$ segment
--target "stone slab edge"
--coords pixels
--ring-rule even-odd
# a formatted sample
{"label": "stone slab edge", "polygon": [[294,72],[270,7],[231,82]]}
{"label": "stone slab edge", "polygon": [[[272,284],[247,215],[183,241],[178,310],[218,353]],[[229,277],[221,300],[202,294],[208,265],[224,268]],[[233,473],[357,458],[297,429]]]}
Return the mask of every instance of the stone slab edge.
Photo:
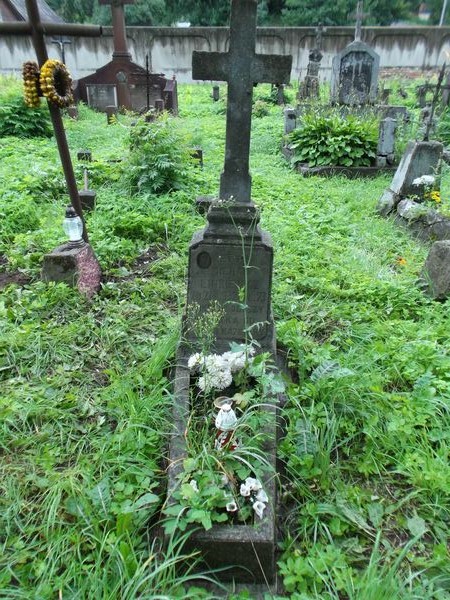
{"label": "stone slab edge", "polygon": [[[275,522],[276,492],[276,482],[273,476],[276,468],[276,407],[273,411],[273,420],[269,427],[270,441],[265,450],[266,457],[273,468],[273,473],[262,483],[269,497],[269,501],[264,518],[254,526],[240,525],[215,525],[208,531],[194,531],[185,544],[184,550],[200,550],[205,564],[211,569],[228,567],[224,570],[216,573],[216,577],[224,582],[234,580],[245,583],[272,583],[276,575],[275,564],[276,535]],[[178,484],[177,477],[183,469],[183,460],[186,456],[185,429],[189,411],[189,395],[190,375],[187,363],[190,352],[181,344],[177,354],[174,384],[173,420],[174,432],[170,442],[169,451],[168,486],[168,503],[170,503],[172,494]]]}

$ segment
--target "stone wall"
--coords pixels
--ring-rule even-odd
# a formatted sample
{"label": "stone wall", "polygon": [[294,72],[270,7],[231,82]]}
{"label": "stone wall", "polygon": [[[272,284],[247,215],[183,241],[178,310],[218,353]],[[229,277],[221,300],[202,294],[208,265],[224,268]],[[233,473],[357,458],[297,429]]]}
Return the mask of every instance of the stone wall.
{"label": "stone wall", "polygon": [[[193,50],[222,51],[228,49],[228,29],[222,27],[176,28],[137,27],[127,27],[128,45],[135,62],[145,67],[145,58],[148,53],[152,72],[163,72],[169,77],[175,74],[179,82],[191,82],[191,56]],[[368,27],[362,29],[362,40],[374,47],[380,55],[380,66],[383,70],[396,68],[420,70],[435,68],[446,60],[446,53],[450,51],[450,27],[438,27],[419,26],[415,27]],[[258,28],[258,52],[293,54],[293,64],[292,79],[305,76],[308,60],[308,50],[313,46],[315,38],[314,28],[302,27],[284,28]],[[104,35],[100,38],[72,38],[72,44],[66,47],[66,62],[74,78],[86,76],[110,60],[113,49],[111,28],[104,28]],[[22,62],[34,57],[30,39],[3,33],[0,38],[0,73],[20,73]],[[323,57],[321,65],[321,79],[330,79],[332,57],[354,39],[354,27],[328,27],[323,38]],[[58,47],[48,37],[48,50],[51,58],[60,58]]]}

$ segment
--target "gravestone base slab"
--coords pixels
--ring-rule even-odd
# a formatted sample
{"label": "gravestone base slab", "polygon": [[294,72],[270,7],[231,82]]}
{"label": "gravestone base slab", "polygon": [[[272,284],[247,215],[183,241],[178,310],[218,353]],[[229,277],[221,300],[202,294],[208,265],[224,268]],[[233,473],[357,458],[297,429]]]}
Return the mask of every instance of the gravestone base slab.
{"label": "gravestone base slab", "polygon": [[42,280],[48,282],[63,282],[73,287],[77,287],[79,291],[88,297],[92,297],[100,288],[101,276],[101,270],[97,259],[90,245],[85,243],[78,246],[74,246],[69,243],[67,243],[58,247],[49,254],[45,255],[41,275]]}
{"label": "gravestone base slab", "polygon": [[[183,551],[199,550],[203,561],[198,567],[200,571],[206,566],[210,569],[220,568],[225,570],[217,572],[215,576],[222,581],[236,581],[244,583],[272,583],[276,575],[275,563],[276,537],[275,518],[276,496],[275,474],[276,464],[276,406],[272,411],[273,417],[267,428],[269,441],[265,449],[265,458],[274,470],[262,482],[269,499],[263,519],[256,518],[255,524],[215,525],[209,530],[193,531],[183,547]],[[190,412],[190,374],[187,363],[191,351],[181,344],[177,354],[174,388],[173,421],[175,430],[170,443],[168,477],[168,502],[171,503],[171,496],[178,484],[178,475],[182,472],[184,459],[187,455],[185,434]]]}

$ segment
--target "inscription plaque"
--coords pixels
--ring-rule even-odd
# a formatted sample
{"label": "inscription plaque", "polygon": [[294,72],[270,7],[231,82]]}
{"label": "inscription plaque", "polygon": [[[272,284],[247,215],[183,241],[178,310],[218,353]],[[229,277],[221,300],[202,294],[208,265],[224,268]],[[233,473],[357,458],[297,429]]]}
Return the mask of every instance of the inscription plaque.
{"label": "inscription plaque", "polygon": [[107,106],[118,106],[117,97],[117,90],[115,84],[90,84],[86,86],[88,103],[90,107],[101,111],[105,111]]}
{"label": "inscription plaque", "polygon": [[366,52],[358,51],[356,52],[351,52],[344,57],[341,62],[340,73],[340,84],[339,99],[342,104],[349,104],[353,103],[360,104],[367,102],[369,95],[371,84],[373,65],[375,59]]}
{"label": "inscription plaque", "polygon": [[[191,246],[189,265],[189,282],[187,305],[198,304],[202,312],[207,311],[213,301],[217,301],[225,313],[215,332],[218,348],[228,349],[228,344],[221,346],[221,341],[245,341],[245,328],[251,328],[251,337],[261,342],[271,335],[272,320],[270,296],[273,254],[269,237],[263,232],[266,240],[253,246],[245,245],[245,254],[252,259],[245,269],[242,246],[235,244],[219,244],[215,242],[200,241]],[[245,284],[245,270],[247,274],[247,310],[243,309],[242,294]]]}

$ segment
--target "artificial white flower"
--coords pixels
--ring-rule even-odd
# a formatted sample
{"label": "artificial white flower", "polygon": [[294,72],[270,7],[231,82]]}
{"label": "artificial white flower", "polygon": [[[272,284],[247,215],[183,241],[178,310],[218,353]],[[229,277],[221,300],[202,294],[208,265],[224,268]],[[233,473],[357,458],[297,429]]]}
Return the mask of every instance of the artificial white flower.
{"label": "artificial white flower", "polygon": [[205,368],[207,372],[211,373],[215,373],[221,370],[228,369],[228,366],[225,360],[219,355],[215,354],[211,354],[204,357],[203,363]]}
{"label": "artificial white flower", "polygon": [[238,509],[238,507],[235,501],[233,500],[231,501],[229,501],[226,505],[226,510],[229,512],[236,512]]}
{"label": "artificial white flower", "polygon": [[259,489],[255,496],[256,500],[265,503],[267,503],[269,499],[266,493],[263,489]]}
{"label": "artificial white flower", "polygon": [[252,360],[252,356],[255,352],[254,348],[250,345],[246,350],[242,350],[235,352],[231,351],[225,352],[222,356],[224,360],[226,360],[232,373],[236,372],[240,370],[246,366],[246,364],[251,364]]}
{"label": "artificial white flower", "polygon": [[252,506],[257,516],[261,519],[263,518],[263,513],[266,507],[266,506],[263,502],[259,501],[255,501]]}
{"label": "artificial white flower", "polygon": [[251,491],[249,487],[246,484],[242,483],[240,487],[240,495],[244,497],[248,497],[250,495]]}
{"label": "artificial white flower", "polygon": [[198,486],[196,480],[192,479],[189,483],[189,485],[193,488],[195,492],[197,492],[199,491]]}
{"label": "artificial white flower", "polygon": [[214,373],[210,372],[206,373],[198,379],[197,384],[200,389],[206,393],[207,393],[214,389],[217,390],[222,390],[228,387],[232,382],[232,376],[230,370],[224,371],[220,370]]}
{"label": "artificial white flower", "polygon": [[202,361],[203,356],[199,353],[194,353],[196,354],[191,355],[188,360],[188,368],[193,372],[197,371]]}
{"label": "artificial white flower", "polygon": [[260,481],[258,479],[250,477],[247,477],[245,481],[245,485],[252,491],[256,492],[262,489],[262,485]]}

